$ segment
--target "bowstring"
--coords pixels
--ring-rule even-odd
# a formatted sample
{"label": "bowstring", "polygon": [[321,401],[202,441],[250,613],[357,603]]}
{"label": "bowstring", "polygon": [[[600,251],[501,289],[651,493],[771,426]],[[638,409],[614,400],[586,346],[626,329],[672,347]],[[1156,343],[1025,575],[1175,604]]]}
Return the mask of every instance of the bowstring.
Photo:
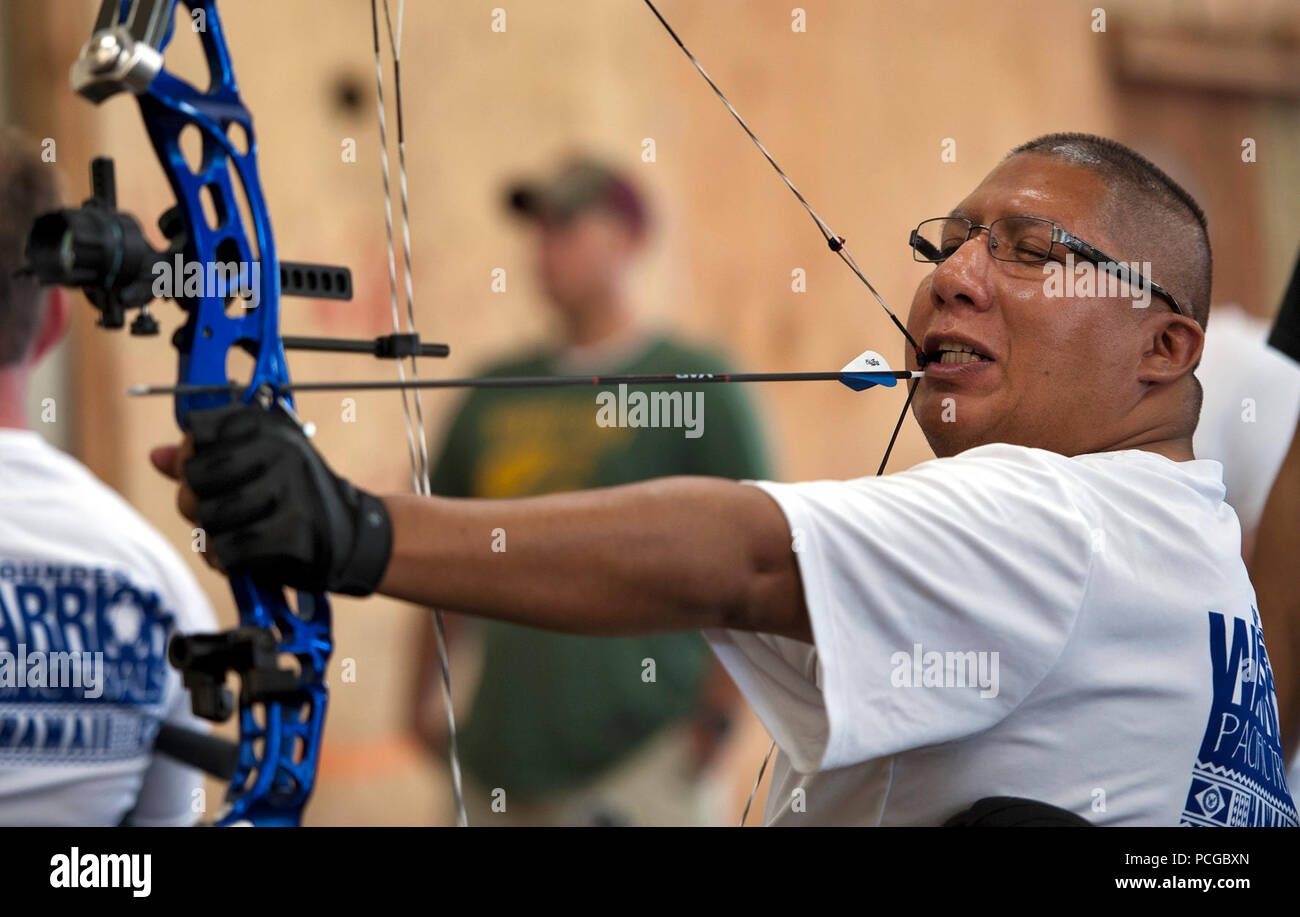
{"label": "bowstring", "polygon": [[[405,333],[414,335],[416,328],[413,301],[413,276],[400,66],[400,53],[405,1],[400,0],[396,31],[393,26],[389,0],[382,0],[387,34],[392,56],[399,167],[399,183],[403,238],[403,257],[406,322]],[[383,74],[377,0],[371,0],[385,213],[391,308],[394,334],[404,334],[398,304],[387,125],[383,87]],[[458,748],[456,723],[451,691],[450,665],[442,610],[436,608],[432,610],[443,689],[444,704],[448,728],[448,760],[452,781],[458,826],[468,826]],[[430,460],[420,390],[403,387],[401,393],[414,491],[420,496],[431,496]],[[412,381],[419,382],[417,355],[408,356]],[[398,380],[406,383],[405,359],[397,358]],[[412,415],[412,394],[414,405],[414,419]]]}
{"label": "bowstring", "polygon": [[[833,231],[814,209],[759,139],[736,109],[659,11],[651,0],[643,0],[647,6],[768,162],[811,217],[832,251],[843,261],[864,285],[913,349],[920,367],[925,365],[926,359],[920,347],[897,316],[888,306],[847,249],[844,238]],[[900,430],[920,380],[914,379],[910,384],[907,396],[875,476],[883,475]],[[775,738],[770,743],[741,817],[739,827],[743,827],[755,799],[776,745]]]}
{"label": "bowstring", "polygon": [[[399,317],[389,158],[387,121],[384,97],[380,38],[376,0],[371,0],[374,51],[378,105],[378,121],[381,145],[381,167],[384,198],[391,307],[394,330],[399,330]],[[421,492],[420,474],[407,390],[403,387],[401,391],[412,477],[412,486],[417,493]],[[405,382],[405,365],[402,359],[396,360],[399,380]]]}

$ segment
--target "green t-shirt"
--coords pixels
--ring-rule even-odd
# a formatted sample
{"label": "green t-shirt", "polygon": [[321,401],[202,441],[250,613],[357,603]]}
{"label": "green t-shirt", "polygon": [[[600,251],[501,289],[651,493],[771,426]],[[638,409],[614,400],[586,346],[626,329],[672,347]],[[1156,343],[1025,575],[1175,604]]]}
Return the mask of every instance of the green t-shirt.
{"label": "green t-shirt", "polygon": [[[739,385],[711,384],[699,386],[628,387],[621,398],[617,387],[477,390],[470,394],[453,421],[434,471],[433,490],[440,495],[488,498],[522,497],[622,484],[668,475],[688,474],[759,479],[770,475],[758,424],[748,395]],[[617,762],[661,728],[691,715],[710,666],[710,652],[699,633],[629,638],[597,638],[559,634],[486,620],[481,628],[485,657],[480,685],[460,738],[461,757],[468,773],[484,786],[505,788],[524,799],[578,786]],[[727,372],[728,368],[717,354],[656,336],[631,360],[605,373]],[[679,392],[690,413],[660,400],[658,427],[636,426],[635,400],[625,397],[637,393]],[[557,376],[555,354],[541,353],[491,367],[490,376]],[[643,678],[646,659],[654,660],[654,682]],[[622,417],[626,425],[609,425]]]}

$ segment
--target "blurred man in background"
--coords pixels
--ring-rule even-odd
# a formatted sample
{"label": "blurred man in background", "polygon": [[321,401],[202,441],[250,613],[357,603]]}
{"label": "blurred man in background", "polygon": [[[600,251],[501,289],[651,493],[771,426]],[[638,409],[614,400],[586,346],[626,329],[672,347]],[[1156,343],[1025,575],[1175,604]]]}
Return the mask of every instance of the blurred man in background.
{"label": "blurred man in background", "polygon": [[59,206],[54,169],[31,153],[36,144],[0,127],[0,825],[190,825],[201,816],[201,773],[154,754],[153,745],[160,721],[206,730],[190,713],[189,695],[165,658],[171,633],[215,629],[212,610],[189,570],[167,542],[128,505],[75,460],[53,448],[29,427],[26,405],[31,374],[67,329],[67,304],[58,288],[42,291],[34,278],[20,274],[27,235],[36,216]]}
{"label": "blurred man in background", "polygon": [[[697,633],[613,640],[552,633],[491,621],[473,622],[482,651],[482,672],[460,740],[470,824],[709,824],[702,778],[726,731],[739,694]],[[758,426],[746,393],[737,386],[709,386],[702,394],[682,389],[682,399],[703,399],[699,428],[601,426],[590,388],[476,391],[463,404],[451,425],[433,476],[433,492],[445,496],[507,498],[571,491],[681,474],[753,479],[770,473]],[[728,366],[717,353],[688,346],[647,328],[635,316],[630,274],[646,245],[649,221],[643,200],[630,182],[599,162],[576,158],[549,178],[511,188],[508,207],[535,227],[539,280],[558,322],[561,342],[494,364],[485,375],[531,376],[703,371],[726,372]],[[439,704],[431,623],[426,622],[415,691],[416,726],[435,747],[445,738],[445,721]]]}

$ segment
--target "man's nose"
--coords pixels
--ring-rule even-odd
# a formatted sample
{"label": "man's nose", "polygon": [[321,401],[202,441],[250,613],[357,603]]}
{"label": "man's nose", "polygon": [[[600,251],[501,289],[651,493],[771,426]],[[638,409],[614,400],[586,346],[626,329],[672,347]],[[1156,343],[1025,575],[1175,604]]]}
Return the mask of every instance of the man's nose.
{"label": "man's nose", "polygon": [[978,229],[954,253],[936,267],[931,284],[931,294],[934,306],[964,304],[985,310],[992,302],[992,292],[991,286],[994,264],[988,248],[987,229]]}

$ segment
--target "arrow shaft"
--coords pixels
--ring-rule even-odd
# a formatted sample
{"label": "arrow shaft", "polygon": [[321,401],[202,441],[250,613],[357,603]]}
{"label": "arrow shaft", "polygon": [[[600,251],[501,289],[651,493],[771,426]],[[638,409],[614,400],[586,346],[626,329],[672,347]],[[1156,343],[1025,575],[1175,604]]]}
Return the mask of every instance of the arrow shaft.
{"label": "arrow shaft", "polygon": [[[842,381],[849,378],[860,379],[903,380],[921,378],[923,371],[891,371],[877,372],[779,372],[757,373],[641,374],[534,377],[479,377],[440,379],[321,382],[290,383],[282,387],[283,391],[304,392],[389,390],[396,389],[511,389],[625,385],[685,385],[731,383],[816,381]],[[213,394],[233,390],[242,392],[242,387],[226,386],[179,385],[175,386],[140,386],[129,388],[129,394],[136,396]]]}

